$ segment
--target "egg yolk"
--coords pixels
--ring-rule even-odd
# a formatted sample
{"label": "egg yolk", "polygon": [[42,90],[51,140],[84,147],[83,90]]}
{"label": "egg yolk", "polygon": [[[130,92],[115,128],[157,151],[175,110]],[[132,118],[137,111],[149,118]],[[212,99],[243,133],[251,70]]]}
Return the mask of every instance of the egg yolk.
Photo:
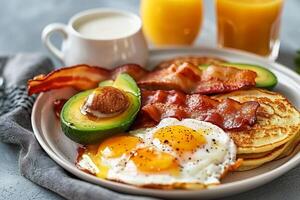
{"label": "egg yolk", "polygon": [[188,127],[183,126],[179,125],[174,125],[176,126],[169,126],[161,128],[155,132],[154,137],[158,139],[160,143],[168,145],[178,152],[181,153],[194,151],[206,143],[205,136],[204,138],[202,130],[196,131]]}
{"label": "egg yolk", "polygon": [[98,151],[98,145],[87,145],[85,150],[81,157],[82,159],[85,156],[87,156],[97,168],[98,170],[98,171],[95,175],[98,177],[102,178],[106,178],[109,170],[109,168],[101,163],[101,159],[99,158]]}
{"label": "egg yolk", "polygon": [[140,150],[139,148],[131,158],[132,162],[133,161],[137,168],[140,172],[149,173],[164,173],[166,172],[170,174],[175,175],[179,173],[179,165],[176,158],[171,155],[168,153],[162,152],[155,150],[152,148],[141,148]]}
{"label": "egg yolk", "polygon": [[139,138],[137,137],[132,136],[128,135],[116,135],[118,136],[111,137],[107,139],[101,143],[98,149],[98,155],[101,155],[102,157],[109,158],[114,158],[122,156],[124,154],[130,153],[130,151],[131,151],[141,142]]}

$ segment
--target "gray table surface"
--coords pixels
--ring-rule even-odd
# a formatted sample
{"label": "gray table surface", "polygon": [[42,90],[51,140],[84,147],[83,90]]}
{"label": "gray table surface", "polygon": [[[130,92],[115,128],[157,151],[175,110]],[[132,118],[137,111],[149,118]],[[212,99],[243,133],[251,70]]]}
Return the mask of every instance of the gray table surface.
{"label": "gray table surface", "polygon": [[[1,0],[0,7],[0,55],[14,54],[21,52],[39,52],[49,54],[42,45],[40,41],[40,34],[43,28],[48,24],[52,22],[62,22],[66,23],[72,15],[82,10],[99,7],[113,7],[127,10],[138,13],[139,4],[139,0],[42,0],[28,0],[24,1],[20,0],[11,0],[7,1]],[[38,186],[21,176],[18,167],[18,148],[11,145],[0,143],[0,200],[7,200],[22,199],[26,200],[43,199],[58,200],[62,198],[52,192]],[[270,199],[275,200],[290,199],[288,200],[300,199],[300,165],[286,174],[270,183],[256,189],[241,194],[226,198],[236,200],[241,199],[245,200],[256,199],[261,200]],[[287,66],[293,68],[293,59],[295,55],[295,51],[300,48],[300,0],[286,0],[282,23],[281,40],[282,42],[278,62]],[[213,2],[212,0],[205,0],[205,18],[200,37],[198,39],[196,45],[206,44],[215,46],[215,20]],[[55,38],[57,42],[60,40]]]}

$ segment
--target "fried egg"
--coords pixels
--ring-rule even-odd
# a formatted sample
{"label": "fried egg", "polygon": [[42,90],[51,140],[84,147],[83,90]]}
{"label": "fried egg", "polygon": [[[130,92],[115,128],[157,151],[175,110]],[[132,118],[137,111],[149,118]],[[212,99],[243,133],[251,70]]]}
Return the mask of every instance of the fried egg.
{"label": "fried egg", "polygon": [[82,169],[87,170],[98,177],[125,183],[140,186],[170,186],[171,188],[186,184],[194,184],[204,186],[219,184],[221,178],[229,168],[236,163],[236,147],[232,139],[220,128],[208,122],[204,122],[193,119],[183,119],[182,121],[172,118],[165,118],[156,127],[136,130],[129,133],[116,135],[106,139],[98,145],[88,146],[85,151],[80,157],[77,166]]}

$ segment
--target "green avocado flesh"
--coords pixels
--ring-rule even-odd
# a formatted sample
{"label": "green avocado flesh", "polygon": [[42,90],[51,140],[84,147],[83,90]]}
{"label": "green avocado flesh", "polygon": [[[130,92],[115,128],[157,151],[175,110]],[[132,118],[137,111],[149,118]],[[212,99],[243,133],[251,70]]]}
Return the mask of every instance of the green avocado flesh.
{"label": "green avocado flesh", "polygon": [[[250,70],[256,72],[257,75],[256,80],[256,87],[263,88],[271,89],[275,87],[277,83],[277,78],[274,73],[267,69],[263,67],[256,65],[247,64],[233,63],[223,63],[220,65],[228,67],[234,67],[239,69],[243,69]],[[204,69],[208,67],[208,65],[204,65],[199,67],[202,69]]]}
{"label": "green avocado flesh", "polygon": [[127,96],[129,101],[129,105],[125,111],[121,113],[116,116],[105,118],[97,118],[82,114],[81,109],[82,105],[84,104],[86,99],[94,90],[89,90],[79,93],[72,97],[67,101],[63,107],[61,114],[61,123],[62,129],[66,136],[67,136],[74,141],[82,144],[86,144],[95,143],[115,133],[120,133],[127,130],[133,122],[140,108],[141,102],[140,91],[137,85],[133,79],[129,75],[125,74],[120,74],[115,81],[103,81],[106,82],[98,87],[110,86],[115,87],[123,91]]}
{"label": "green avocado flesh", "polygon": [[102,82],[100,82],[98,86],[112,86],[123,90],[123,91],[132,93],[137,96],[140,96],[140,90],[133,78],[129,75],[124,73],[119,75],[118,76],[115,81],[111,80],[107,80]]}

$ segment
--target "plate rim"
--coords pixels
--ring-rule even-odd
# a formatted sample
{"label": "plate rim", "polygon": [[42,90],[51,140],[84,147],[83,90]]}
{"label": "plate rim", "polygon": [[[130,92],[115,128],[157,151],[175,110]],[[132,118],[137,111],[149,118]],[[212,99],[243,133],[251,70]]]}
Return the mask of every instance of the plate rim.
{"label": "plate rim", "polygon": [[[276,168],[262,174],[241,180],[223,184],[221,184],[216,187],[203,190],[161,190],[157,189],[141,188],[108,180],[101,179],[81,171],[73,165],[69,164],[69,162],[55,153],[43,138],[38,127],[38,115],[39,111],[38,105],[42,98],[43,98],[50,93],[42,93],[37,97],[32,110],[31,121],[34,134],[39,143],[43,149],[56,163],[74,175],[88,182],[89,182],[106,187],[115,191],[120,191],[128,194],[153,196],[167,198],[186,198],[187,196],[195,196],[199,197],[199,195],[208,196],[212,193],[220,193],[213,195],[213,198],[240,193],[254,188],[260,186],[277,178],[290,170],[300,164],[300,153],[295,154],[291,159]],[[150,56],[156,53],[157,54],[168,51],[182,51],[187,50],[195,52],[204,50],[215,51],[243,56],[252,59],[252,58],[259,62],[268,63],[277,70],[284,73],[295,81],[300,82],[300,76],[290,69],[281,64],[269,60],[251,53],[230,49],[224,49],[202,46],[204,47],[184,47],[152,49],[150,51]],[[237,187],[242,188],[238,191],[233,191]]]}

